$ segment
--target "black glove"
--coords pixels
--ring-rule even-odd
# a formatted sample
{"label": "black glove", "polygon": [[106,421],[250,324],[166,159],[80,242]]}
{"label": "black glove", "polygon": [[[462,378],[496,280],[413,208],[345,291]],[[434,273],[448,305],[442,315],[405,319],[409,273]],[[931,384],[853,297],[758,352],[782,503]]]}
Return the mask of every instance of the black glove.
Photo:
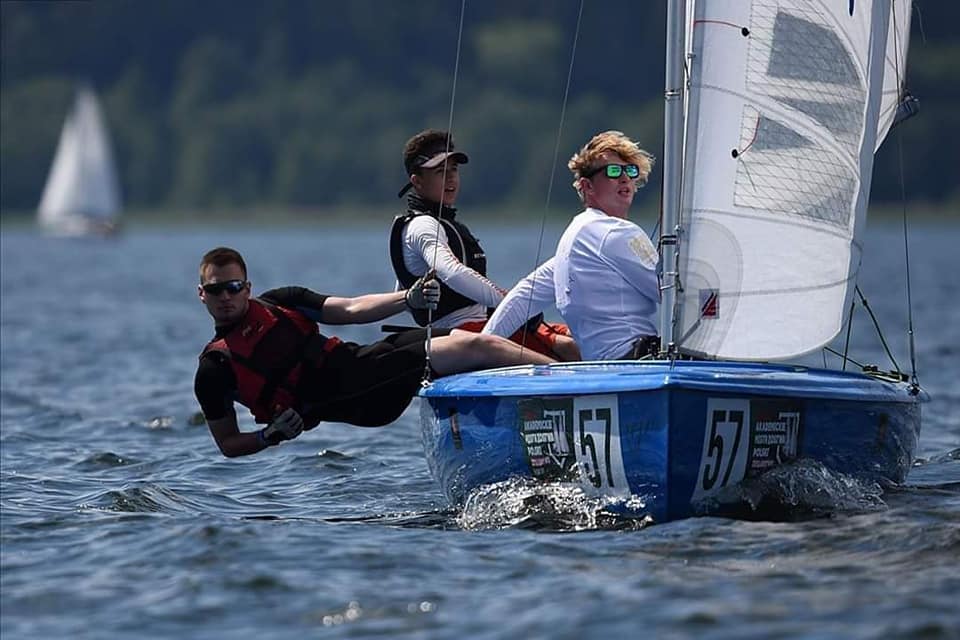
{"label": "black glove", "polygon": [[434,271],[430,270],[416,281],[413,284],[407,291],[405,295],[405,302],[408,307],[412,309],[427,309],[436,310],[440,295],[440,283],[436,280]]}
{"label": "black glove", "polygon": [[270,424],[259,432],[258,436],[263,443],[268,446],[272,446],[278,444],[283,441],[294,439],[301,434],[304,428],[304,424],[300,415],[292,408],[288,408],[274,418]]}

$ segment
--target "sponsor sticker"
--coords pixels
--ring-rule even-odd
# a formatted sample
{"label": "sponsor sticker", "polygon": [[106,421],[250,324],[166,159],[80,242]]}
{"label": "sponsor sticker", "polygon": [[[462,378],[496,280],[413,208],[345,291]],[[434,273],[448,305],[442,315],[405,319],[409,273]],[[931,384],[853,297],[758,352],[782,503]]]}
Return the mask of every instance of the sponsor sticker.
{"label": "sponsor sticker", "polygon": [[790,401],[776,400],[754,400],[750,403],[753,416],[750,433],[750,447],[747,477],[754,476],[771,467],[796,459],[799,454],[799,448],[802,413],[799,404]]}
{"label": "sponsor sticker", "polygon": [[719,318],[719,289],[699,289],[699,298],[700,318],[714,319]]}
{"label": "sponsor sticker", "polygon": [[570,476],[576,462],[573,452],[573,433],[572,428],[573,402],[572,398],[552,398],[546,399],[533,398],[520,400],[518,404],[521,436],[525,453],[534,477],[545,481],[559,480]]}
{"label": "sponsor sticker", "polygon": [[544,480],[572,480],[577,477],[587,493],[610,495],[630,495],[620,444],[618,401],[616,394],[607,394],[564,398],[525,399],[519,401],[520,431],[524,448],[533,477]]}

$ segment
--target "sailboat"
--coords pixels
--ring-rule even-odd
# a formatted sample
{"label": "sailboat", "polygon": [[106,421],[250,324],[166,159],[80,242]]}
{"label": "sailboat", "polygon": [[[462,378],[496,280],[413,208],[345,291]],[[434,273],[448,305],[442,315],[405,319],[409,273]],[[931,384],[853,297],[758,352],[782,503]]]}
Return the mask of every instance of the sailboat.
{"label": "sailboat", "polygon": [[788,363],[828,345],[843,330],[859,271],[874,152],[900,114],[913,106],[902,88],[911,3],[891,0],[810,2],[805,0],[690,0],[668,3],[663,208],[660,243],[663,268],[659,358],[654,360],[573,363],[507,368],[451,376],[428,383],[420,393],[422,438],[429,469],[449,499],[458,505],[481,486],[514,480],[579,484],[585,494],[628,505],[636,498],[655,522],[724,511],[744,498],[739,488],[777,469],[806,464],[884,486],[903,482],[913,462],[919,435],[922,403],[928,399],[914,373],[834,370]]}
{"label": "sailboat", "polygon": [[115,232],[121,208],[121,197],[109,137],[98,100],[93,90],[85,86],[78,90],[72,107],[64,123],[56,152],[46,183],[38,210],[38,222],[43,229],[57,235],[109,234]]}

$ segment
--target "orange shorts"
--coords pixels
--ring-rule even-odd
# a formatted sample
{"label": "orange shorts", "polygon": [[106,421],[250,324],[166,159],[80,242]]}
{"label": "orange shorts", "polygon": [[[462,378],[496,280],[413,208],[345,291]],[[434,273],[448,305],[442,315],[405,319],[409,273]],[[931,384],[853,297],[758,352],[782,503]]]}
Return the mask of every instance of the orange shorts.
{"label": "orange shorts", "polygon": [[[558,335],[571,336],[568,326],[564,324],[541,322],[535,331],[522,327],[508,338],[514,342],[532,350],[547,356],[559,359],[555,350],[555,345]],[[485,321],[469,321],[458,326],[457,329],[478,333],[482,331],[486,323]]]}

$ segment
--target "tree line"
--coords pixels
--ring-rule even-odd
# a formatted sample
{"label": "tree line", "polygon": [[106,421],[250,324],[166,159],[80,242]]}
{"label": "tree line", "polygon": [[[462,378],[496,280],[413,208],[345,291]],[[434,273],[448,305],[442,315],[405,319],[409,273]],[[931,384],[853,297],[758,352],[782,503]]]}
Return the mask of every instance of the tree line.
{"label": "tree line", "polygon": [[[133,0],[94,0],[90,2],[2,2],[2,43],[0,87],[0,211],[31,211],[37,204],[77,82],[89,82],[98,89],[110,128],[126,203],[132,209],[283,207],[313,210],[339,206],[378,207],[391,202],[405,179],[400,155],[406,138],[424,127],[453,128],[458,146],[471,154],[464,175],[463,204],[514,207],[543,206],[552,178],[555,207],[576,206],[564,162],[592,133],[609,128],[623,129],[659,158],[661,154],[665,8],[663,2],[602,2],[571,0],[410,1],[230,0],[144,2]],[[932,203],[956,202],[960,196],[951,159],[960,141],[960,118],[955,109],[960,88],[960,46],[948,25],[960,18],[960,4],[919,2],[922,20],[915,19],[909,74],[911,90],[920,97],[922,114],[903,126],[904,175],[912,197]],[[889,141],[877,156],[873,202],[899,200],[899,153]],[[569,73],[570,91],[562,110]],[[655,188],[643,195],[655,201]]]}

